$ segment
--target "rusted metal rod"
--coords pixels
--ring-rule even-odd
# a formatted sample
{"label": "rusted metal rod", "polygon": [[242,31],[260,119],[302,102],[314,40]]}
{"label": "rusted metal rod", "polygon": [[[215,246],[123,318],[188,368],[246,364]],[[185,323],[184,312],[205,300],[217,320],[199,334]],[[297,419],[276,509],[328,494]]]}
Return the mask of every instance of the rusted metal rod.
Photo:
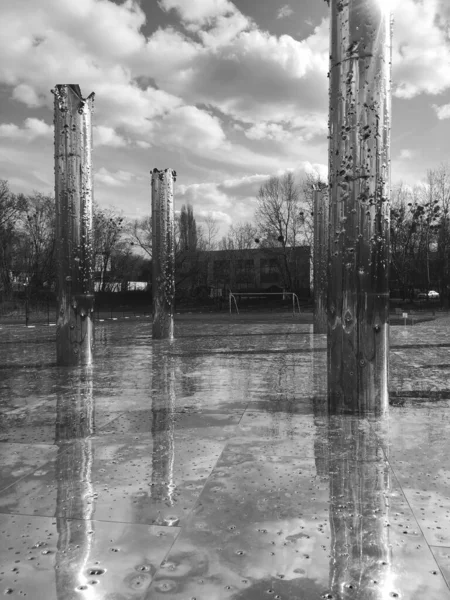
{"label": "rusted metal rod", "polygon": [[329,204],[327,191],[322,189],[318,189],[313,191],[314,210],[313,208],[314,224],[314,250],[313,255],[314,321],[314,333],[327,333],[327,273],[328,251],[328,238]]}
{"label": "rusted metal rod", "polygon": [[174,326],[175,264],[174,241],[174,217],[173,186],[177,173],[172,169],[159,170],[155,168],[152,173],[152,285],[153,307],[153,319],[152,334],[155,339],[173,339]]}
{"label": "rusted metal rod", "polygon": [[86,100],[82,96],[79,86],[74,84],[56,85],[54,91],[55,160],[56,239],[57,243],[57,284],[58,306],[56,337],[57,365],[88,365],[92,363],[94,338],[93,313],[94,299],[92,281],[92,119],[94,92]]}
{"label": "rusted metal rod", "polygon": [[330,409],[356,413],[372,412],[383,413],[388,407],[388,345],[389,340],[388,303],[390,164],[390,136],[391,102],[390,86],[392,23],[388,3],[384,0],[331,0],[329,140],[330,252],[328,280],[328,393]]}

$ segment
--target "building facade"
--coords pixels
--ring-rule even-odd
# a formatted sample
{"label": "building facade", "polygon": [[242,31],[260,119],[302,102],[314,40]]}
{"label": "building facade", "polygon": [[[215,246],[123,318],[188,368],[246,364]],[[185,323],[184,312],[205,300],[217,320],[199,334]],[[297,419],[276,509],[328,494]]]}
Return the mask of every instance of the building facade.
{"label": "building facade", "polygon": [[177,288],[184,290],[208,289],[212,295],[221,295],[220,291],[224,292],[231,289],[236,292],[255,291],[294,291],[298,296],[309,297],[310,293],[310,249],[306,246],[292,248],[262,248],[243,250],[200,251],[193,253],[187,253],[182,257],[179,273],[177,279]]}

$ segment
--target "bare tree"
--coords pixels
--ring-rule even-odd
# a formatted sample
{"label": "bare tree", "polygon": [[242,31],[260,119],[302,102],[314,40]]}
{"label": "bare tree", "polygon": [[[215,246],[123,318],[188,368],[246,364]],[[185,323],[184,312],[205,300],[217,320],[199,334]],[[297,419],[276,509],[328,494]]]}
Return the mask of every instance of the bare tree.
{"label": "bare tree", "polygon": [[249,222],[245,222],[230,226],[226,236],[223,236],[219,244],[219,249],[224,250],[248,250],[257,247],[257,243],[255,241],[257,238],[257,227]]}
{"label": "bare tree", "polygon": [[[111,271],[112,263],[112,259],[115,252],[123,249],[126,244],[123,235],[125,225],[124,221],[124,217],[118,214],[116,210],[112,208],[101,209],[96,203],[93,207],[94,253],[94,261],[95,269],[99,275],[101,283],[101,292],[107,291],[108,285],[108,279],[113,279],[114,277]],[[106,275],[109,271],[110,275]]]}
{"label": "bare tree", "polygon": [[55,248],[56,244],[55,227],[56,210],[54,197],[44,195],[38,192],[34,192],[25,198],[25,207],[18,222],[18,226],[20,231],[22,270],[27,272],[32,286],[39,289],[45,285],[50,285],[54,282],[56,269],[55,260]]}
{"label": "bare tree", "polygon": [[[296,247],[301,244],[304,225],[304,213],[300,201],[300,189],[292,173],[288,172],[281,177],[272,177],[260,187],[257,197],[257,206],[255,217],[259,232],[264,239],[264,247],[268,250],[272,248],[281,248],[281,261],[279,265],[280,273],[288,290],[293,290],[293,275],[291,267],[294,252]],[[276,259],[280,256],[277,252]]]}
{"label": "bare tree", "polygon": [[416,252],[417,246],[417,224],[414,220],[415,211],[412,207],[417,206],[417,202],[414,198],[414,193],[401,182],[392,188],[391,197],[391,217],[390,234],[391,256],[391,279],[396,279],[403,298],[410,294],[410,290],[414,287],[414,268],[417,258]]}
{"label": "bare tree", "polygon": [[0,179],[0,229],[13,225],[18,216],[22,213],[26,206],[26,200],[24,194],[14,194],[10,191],[8,181]]}
{"label": "bare tree", "polygon": [[449,259],[450,249],[450,164],[443,163],[434,171],[428,171],[427,176],[428,182],[433,182],[433,187],[434,195],[433,202],[438,201],[440,208],[440,217],[436,245],[437,243],[437,271],[439,275],[441,296],[444,307],[448,309],[449,305],[450,285],[450,263]]}
{"label": "bare tree", "polygon": [[219,230],[218,219],[214,218],[212,212],[209,212],[206,217],[203,218],[203,223],[204,231],[203,236],[205,240],[205,250],[215,250],[216,246],[216,237]]}
{"label": "bare tree", "polygon": [[150,259],[152,256],[152,219],[150,214],[149,216],[145,216],[140,219],[136,219],[131,221],[129,220],[126,225],[126,232],[128,235],[131,245],[142,249]]}
{"label": "bare tree", "polygon": [[187,206],[183,205],[178,219],[179,223],[179,242],[181,251],[189,251],[194,252],[197,248],[197,229],[192,207],[189,203]]}
{"label": "bare tree", "polygon": [[12,292],[12,277],[14,271],[20,270],[19,260],[20,240],[17,224],[19,219],[26,207],[26,200],[23,194],[16,195],[11,192],[7,180],[0,180],[0,289],[4,292],[5,296],[9,296]]}
{"label": "bare tree", "polygon": [[143,276],[148,284],[151,279],[151,275],[150,260],[134,252],[130,243],[123,247],[114,251],[112,257],[112,270],[114,274],[114,281],[120,285],[122,291],[127,291],[129,282],[136,281],[141,281]]}
{"label": "bare tree", "polygon": [[439,197],[436,192],[437,188],[434,173],[429,172],[427,177],[428,181],[425,185],[408,188],[401,183],[393,188],[391,196],[391,225],[390,229],[391,247],[391,282],[396,280],[404,299],[407,294],[413,298],[415,288],[430,289],[432,281],[436,281],[437,275],[436,270],[437,262],[434,258],[438,246],[439,234],[442,223],[442,210]]}

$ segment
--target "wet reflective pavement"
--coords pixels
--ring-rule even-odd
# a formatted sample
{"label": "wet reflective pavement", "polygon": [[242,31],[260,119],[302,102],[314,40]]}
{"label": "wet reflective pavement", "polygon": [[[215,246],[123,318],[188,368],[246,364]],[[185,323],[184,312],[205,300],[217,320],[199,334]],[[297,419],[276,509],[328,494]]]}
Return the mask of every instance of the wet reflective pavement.
{"label": "wet reflective pavement", "polygon": [[242,323],[178,322],[175,341],[152,340],[150,319],[104,322],[96,327],[95,365],[81,368],[56,367],[53,327],[0,327],[0,359],[0,595],[37,600],[117,600],[322,599],[450,599],[450,451],[450,317],[414,326],[391,328],[390,413],[386,419],[326,415],[326,337],[312,333],[312,326],[284,322]]}

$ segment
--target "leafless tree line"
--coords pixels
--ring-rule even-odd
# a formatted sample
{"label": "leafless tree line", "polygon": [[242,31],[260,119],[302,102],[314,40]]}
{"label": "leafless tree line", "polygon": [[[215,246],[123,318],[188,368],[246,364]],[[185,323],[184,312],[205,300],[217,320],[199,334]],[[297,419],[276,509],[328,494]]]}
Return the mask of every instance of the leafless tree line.
{"label": "leafless tree line", "polygon": [[[200,254],[216,250],[229,252],[231,260],[239,260],[242,252],[259,247],[266,253],[275,256],[286,288],[292,288],[290,254],[297,245],[310,245],[312,234],[312,187],[317,181],[310,176],[298,183],[290,171],[283,176],[270,178],[260,187],[257,197],[257,209],[254,222],[241,222],[230,225],[226,235],[218,239],[220,223],[210,212],[198,224],[192,205],[183,205],[175,220],[176,234],[176,284],[188,278],[193,279],[200,266]],[[55,203],[54,197],[37,192],[28,195],[11,193],[7,180],[0,182],[0,287],[3,297],[9,297],[17,281],[28,284],[30,290],[54,289],[56,268]],[[151,280],[152,232],[150,214],[134,220],[126,219],[115,207],[103,208],[93,204],[93,232],[94,270],[102,291],[108,291],[111,284],[123,284],[135,280]]]}
{"label": "leafless tree line", "polygon": [[[183,205],[176,217],[176,278],[178,283],[194,274],[199,264],[191,258],[216,249],[228,252],[235,261],[249,249],[260,248],[275,261],[287,289],[293,289],[292,254],[298,246],[313,247],[313,188],[324,183],[318,176],[308,175],[297,181],[291,171],[282,176],[268,178],[258,189],[254,221],[231,224],[226,234],[219,239],[220,223],[211,213],[201,218],[197,218],[191,205]],[[391,284],[402,297],[410,297],[414,290],[438,289],[444,299],[448,298],[450,287],[450,165],[442,164],[437,169],[428,170],[425,183],[411,188],[402,183],[393,187],[391,206]],[[14,281],[27,279],[28,284],[37,289],[51,289],[54,283],[56,266],[55,198],[36,192],[28,195],[11,193],[7,180],[0,180],[0,290],[4,297],[11,293]],[[151,215],[134,220],[126,219],[115,207],[105,208],[94,205],[93,214],[95,271],[104,292],[112,282],[151,281]],[[182,267],[188,255],[190,268]]]}
{"label": "leafless tree line", "polygon": [[428,291],[432,289],[439,291],[444,304],[448,306],[450,287],[450,168],[450,164],[441,164],[438,168],[428,170],[424,184],[411,187],[399,182],[392,191],[391,206],[391,277],[393,292],[404,298],[412,298],[417,291]]}

